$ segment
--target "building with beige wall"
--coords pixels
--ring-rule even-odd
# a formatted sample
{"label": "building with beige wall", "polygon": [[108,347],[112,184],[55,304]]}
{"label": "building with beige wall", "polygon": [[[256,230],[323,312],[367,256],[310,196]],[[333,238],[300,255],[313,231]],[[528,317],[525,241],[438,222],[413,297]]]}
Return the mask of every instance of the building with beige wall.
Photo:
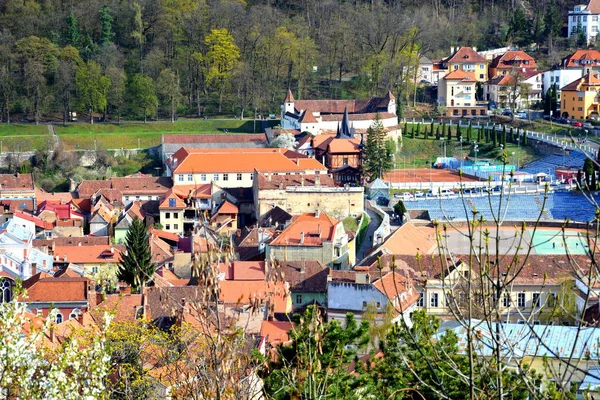
{"label": "building with beige wall", "polygon": [[174,187],[215,183],[224,189],[231,188],[253,188],[254,170],[275,175],[298,175],[322,173],[327,174],[327,168],[315,159],[298,157],[298,153],[292,152],[285,149],[274,148],[216,149],[194,149],[182,148],[166,160],[166,167],[167,175],[172,177]]}
{"label": "building with beige wall", "polygon": [[254,181],[253,189],[255,209],[255,217],[259,220],[269,211],[275,207],[279,207],[293,215],[308,213],[313,213],[319,210],[339,220],[349,216],[357,216],[363,213],[364,207],[364,187],[334,186],[334,179],[328,174],[308,175],[279,175],[263,174],[256,171]]}

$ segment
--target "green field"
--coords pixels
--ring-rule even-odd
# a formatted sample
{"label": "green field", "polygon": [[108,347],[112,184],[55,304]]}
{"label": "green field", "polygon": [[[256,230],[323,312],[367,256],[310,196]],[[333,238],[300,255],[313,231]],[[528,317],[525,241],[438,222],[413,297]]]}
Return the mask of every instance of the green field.
{"label": "green field", "polygon": [[30,124],[4,124],[0,124],[0,137],[5,136],[10,136],[33,135],[50,135],[47,125],[43,124],[38,125]]}

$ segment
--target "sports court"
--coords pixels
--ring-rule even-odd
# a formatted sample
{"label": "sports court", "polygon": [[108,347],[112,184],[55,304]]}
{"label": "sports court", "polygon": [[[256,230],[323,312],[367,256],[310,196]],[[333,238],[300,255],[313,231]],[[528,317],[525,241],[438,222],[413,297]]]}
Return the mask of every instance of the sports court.
{"label": "sports court", "polygon": [[[544,255],[565,255],[567,252],[572,255],[584,255],[587,248],[584,230],[579,229],[568,229],[563,233],[560,229],[552,228],[538,228],[535,232],[530,228],[525,230],[521,237],[521,229],[516,227],[501,227],[499,231],[499,246],[500,254],[526,254],[532,244],[531,254]],[[449,226],[446,235],[441,238],[444,247],[448,247],[449,251],[456,254],[469,254],[470,242],[466,234],[466,228],[453,229]],[[496,254],[496,229],[488,226],[482,229],[489,229],[490,233],[487,244],[483,235],[475,234],[473,253],[478,254]]]}
{"label": "sports court", "polygon": [[[405,182],[461,182],[461,178],[458,174],[446,169],[435,169],[398,169],[385,173],[383,179],[386,182],[400,183]],[[462,182],[475,182],[479,180],[464,176],[462,178]]]}

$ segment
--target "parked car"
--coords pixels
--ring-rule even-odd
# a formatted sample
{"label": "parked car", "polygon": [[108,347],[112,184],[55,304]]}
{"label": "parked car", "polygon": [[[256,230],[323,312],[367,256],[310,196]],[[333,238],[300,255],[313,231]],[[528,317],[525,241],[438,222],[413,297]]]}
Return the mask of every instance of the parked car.
{"label": "parked car", "polygon": [[527,113],[525,112],[519,112],[515,114],[515,117],[519,119],[527,119]]}
{"label": "parked car", "polygon": [[414,195],[416,199],[417,198],[421,198],[425,197],[425,193],[424,193],[420,191],[415,191]]}
{"label": "parked car", "polygon": [[582,127],[583,125],[582,123],[578,121],[574,121],[572,124],[572,126],[577,127]]}
{"label": "parked car", "polygon": [[582,125],[583,128],[588,129],[594,129],[594,125],[589,122],[584,122]]}
{"label": "parked car", "polygon": [[556,121],[559,123],[564,124],[569,124],[569,120],[566,118],[560,118]]}

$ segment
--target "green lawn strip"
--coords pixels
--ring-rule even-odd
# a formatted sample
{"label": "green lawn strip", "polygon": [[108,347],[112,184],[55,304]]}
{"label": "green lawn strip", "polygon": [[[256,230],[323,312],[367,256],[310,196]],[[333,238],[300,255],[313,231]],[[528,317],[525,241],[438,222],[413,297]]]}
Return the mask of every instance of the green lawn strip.
{"label": "green lawn strip", "polygon": [[0,141],[1,151],[6,152],[18,152],[16,151],[24,152],[33,151],[44,148],[51,147],[52,145],[52,137],[48,135],[23,135],[19,136],[0,136]]}
{"label": "green lawn strip", "polygon": [[104,134],[137,133],[150,133],[169,134],[186,133],[190,134],[197,133],[225,133],[225,131],[232,133],[252,133],[256,127],[257,132],[261,131],[260,120],[255,125],[253,120],[228,120],[211,119],[207,120],[180,120],[174,123],[166,122],[132,123],[124,123],[120,124],[112,123],[82,124],[75,124],[63,126],[58,124],[55,128],[56,133],[60,135],[71,134],[91,134],[89,133]]}
{"label": "green lawn strip", "polygon": [[38,125],[30,124],[0,124],[0,137],[6,136],[35,135],[50,135],[47,125],[42,124]]}
{"label": "green lawn strip", "polygon": [[139,148],[145,148],[157,146],[161,143],[161,137],[162,133],[150,132],[152,133],[142,133],[104,134],[68,134],[59,136],[61,141],[65,146],[67,150],[83,150],[106,149],[118,149],[122,148],[126,149]]}

